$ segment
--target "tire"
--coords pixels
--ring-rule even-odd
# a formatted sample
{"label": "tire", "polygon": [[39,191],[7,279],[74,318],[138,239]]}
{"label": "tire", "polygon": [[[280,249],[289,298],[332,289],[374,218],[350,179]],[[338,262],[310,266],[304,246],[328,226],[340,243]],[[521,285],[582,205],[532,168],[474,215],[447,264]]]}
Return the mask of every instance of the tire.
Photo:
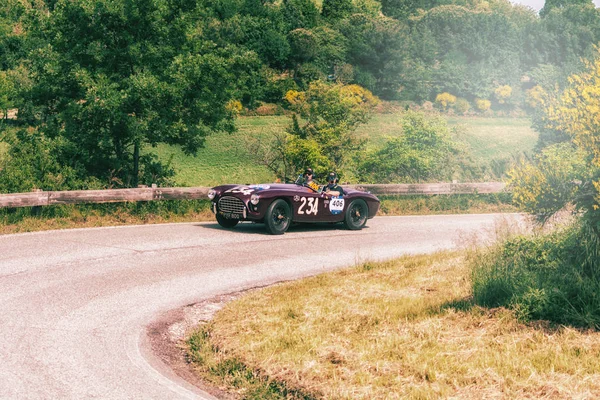
{"label": "tire", "polygon": [[285,234],[292,222],[292,212],[290,207],[286,201],[282,199],[277,199],[269,205],[264,220],[266,229],[270,234],[277,235]]}
{"label": "tire", "polygon": [[239,220],[227,218],[217,213],[216,216],[217,221],[219,225],[225,228],[229,229],[234,227],[238,224]]}
{"label": "tire", "polygon": [[367,221],[368,217],[368,207],[365,201],[361,199],[356,199],[349,204],[346,210],[345,214],[344,225],[347,229],[352,230],[358,230],[362,229],[365,225]]}

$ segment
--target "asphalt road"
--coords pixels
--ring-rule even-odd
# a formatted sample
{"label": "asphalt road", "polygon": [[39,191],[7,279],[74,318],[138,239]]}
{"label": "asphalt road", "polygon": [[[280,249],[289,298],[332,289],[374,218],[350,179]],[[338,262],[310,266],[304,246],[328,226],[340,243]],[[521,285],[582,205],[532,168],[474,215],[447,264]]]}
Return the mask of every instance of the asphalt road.
{"label": "asphalt road", "polygon": [[232,231],[225,230],[213,223],[175,224],[68,230],[0,236],[0,399],[82,399],[86,398],[147,399],[203,398],[202,392],[176,376],[151,354],[145,341],[145,327],[161,313],[220,294],[318,273],[371,260],[386,259],[409,253],[424,253],[456,246],[460,237],[489,233],[499,218],[520,219],[517,215],[496,214],[412,217],[375,217],[363,231],[347,231],[335,226],[294,227],[283,236],[266,235],[261,224],[242,224]]}

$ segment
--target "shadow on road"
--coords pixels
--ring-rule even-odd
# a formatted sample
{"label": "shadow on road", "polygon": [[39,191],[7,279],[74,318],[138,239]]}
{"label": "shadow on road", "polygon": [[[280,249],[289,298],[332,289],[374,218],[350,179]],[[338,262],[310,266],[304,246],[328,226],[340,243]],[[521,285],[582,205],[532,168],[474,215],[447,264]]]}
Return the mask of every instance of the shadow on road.
{"label": "shadow on road", "polygon": [[[232,228],[224,228],[216,223],[212,224],[199,224],[194,226],[206,229],[235,232],[250,234],[256,234],[269,235],[265,228],[264,224],[260,223],[243,222]],[[343,232],[347,231],[341,223],[332,224],[328,223],[307,223],[303,224],[299,223],[291,226],[288,231],[289,233],[300,232],[334,231],[339,231]],[[362,229],[368,229],[368,226],[367,226]]]}

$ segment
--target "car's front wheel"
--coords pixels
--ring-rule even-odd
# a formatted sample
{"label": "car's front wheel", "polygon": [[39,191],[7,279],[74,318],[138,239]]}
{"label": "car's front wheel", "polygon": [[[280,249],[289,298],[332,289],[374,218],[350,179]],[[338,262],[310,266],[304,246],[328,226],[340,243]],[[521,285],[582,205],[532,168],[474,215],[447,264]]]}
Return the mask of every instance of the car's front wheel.
{"label": "car's front wheel", "polygon": [[288,229],[292,221],[292,215],[291,208],[285,200],[281,199],[277,199],[270,204],[265,215],[265,224],[268,232],[274,235],[280,235],[285,233]]}
{"label": "car's front wheel", "polygon": [[236,226],[240,220],[227,218],[217,213],[216,216],[217,221],[219,225],[225,228],[232,228]]}
{"label": "car's front wheel", "polygon": [[368,217],[368,207],[365,201],[361,199],[356,199],[349,204],[345,214],[344,224],[347,229],[352,230],[358,230],[362,229],[365,225],[367,221]]}

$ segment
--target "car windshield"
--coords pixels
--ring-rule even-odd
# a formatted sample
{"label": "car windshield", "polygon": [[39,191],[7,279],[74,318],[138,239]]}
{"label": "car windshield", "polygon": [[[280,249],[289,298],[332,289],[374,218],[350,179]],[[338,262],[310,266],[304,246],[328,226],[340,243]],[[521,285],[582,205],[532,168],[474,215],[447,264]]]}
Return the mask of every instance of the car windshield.
{"label": "car windshield", "polygon": [[303,176],[301,173],[297,178],[295,182],[295,184],[299,185],[303,185],[305,181]]}

